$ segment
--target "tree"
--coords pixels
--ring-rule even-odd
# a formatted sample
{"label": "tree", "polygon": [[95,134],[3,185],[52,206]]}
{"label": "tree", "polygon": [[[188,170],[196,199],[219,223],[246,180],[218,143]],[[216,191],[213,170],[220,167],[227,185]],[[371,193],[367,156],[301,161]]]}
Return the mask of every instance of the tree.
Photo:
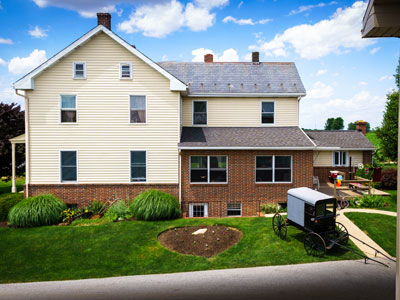
{"label": "tree", "polygon": [[[348,122],[348,128],[346,129],[351,130],[356,130],[356,122],[350,122],[349,124]],[[366,127],[366,131],[367,133],[371,131],[370,123],[368,122],[367,121]]]}
{"label": "tree", "polygon": [[400,88],[400,79],[399,81],[400,77],[400,59],[399,57],[398,65],[396,69],[396,74],[392,75],[395,77],[395,81],[398,88]]}
{"label": "tree", "polygon": [[377,128],[376,133],[377,137],[381,139],[381,149],[382,153],[385,158],[390,160],[397,161],[398,149],[397,147],[398,143],[398,124],[399,102],[399,92],[393,90],[391,93],[387,94],[387,99],[383,119],[381,127]]}
{"label": "tree", "polygon": [[[25,125],[24,120],[24,113],[21,109],[20,105],[14,103],[8,104],[1,102],[0,105],[0,178],[4,176],[11,176],[12,170],[12,154],[10,139],[16,136],[23,134],[25,129],[24,128]],[[16,166],[24,166],[25,157],[24,152],[25,147],[17,145],[16,150]],[[23,173],[23,168],[18,168],[19,174]]]}
{"label": "tree", "polygon": [[325,130],[343,130],[344,128],[344,120],[340,117],[336,117],[338,118],[328,118],[325,124]]}

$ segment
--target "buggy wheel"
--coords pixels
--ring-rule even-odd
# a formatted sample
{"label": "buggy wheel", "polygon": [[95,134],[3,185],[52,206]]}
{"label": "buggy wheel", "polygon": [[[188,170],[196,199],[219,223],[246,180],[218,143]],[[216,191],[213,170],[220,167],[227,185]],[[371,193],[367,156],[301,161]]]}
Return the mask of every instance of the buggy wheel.
{"label": "buggy wheel", "polygon": [[338,243],[343,244],[343,245],[348,243],[349,237],[348,231],[347,229],[342,223],[336,222],[335,227],[335,234],[337,239],[339,239]]}
{"label": "buggy wheel", "polygon": [[324,240],[319,234],[313,232],[309,232],[305,237],[304,242],[304,247],[306,251],[307,254],[314,257],[323,257],[326,252],[326,244]]}
{"label": "buggy wheel", "polygon": [[282,215],[281,215],[278,213],[276,213],[273,217],[272,221],[272,225],[274,233],[282,239],[285,239],[287,235],[287,227],[286,222]]}

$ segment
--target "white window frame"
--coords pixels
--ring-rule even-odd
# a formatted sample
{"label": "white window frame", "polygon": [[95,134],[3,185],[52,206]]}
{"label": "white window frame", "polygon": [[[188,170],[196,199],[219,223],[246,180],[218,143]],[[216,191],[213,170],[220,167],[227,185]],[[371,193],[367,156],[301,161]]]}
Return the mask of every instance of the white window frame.
{"label": "white window frame", "polygon": [[[59,182],[62,184],[71,184],[78,183],[79,177],[79,157],[78,150],[74,149],[61,149],[63,150],[59,150]],[[74,181],[63,181],[62,178],[62,160],[61,158],[62,152],[76,152],[76,180]]]}
{"label": "white window frame", "polygon": [[[333,151],[332,154],[332,166],[338,166],[347,167],[349,164],[349,152],[347,151]],[[339,164],[335,164],[335,153],[339,153]],[[342,163],[343,157],[343,153],[346,153],[346,164],[344,164]]]}
{"label": "white window frame", "polygon": [[[189,156],[189,183],[192,184],[228,184],[229,182],[229,177],[228,164],[229,166],[228,159],[228,155],[191,155],[193,156]],[[226,182],[210,182],[210,169],[211,171],[210,164],[210,157],[213,156],[222,156],[226,157]],[[207,182],[192,182],[191,177],[191,158],[194,157],[199,157],[197,156],[206,157],[207,157]]]}
{"label": "white window frame", "polygon": [[[86,79],[86,62],[84,62],[74,61],[72,64],[72,73],[73,79],[82,80],[82,79]],[[75,69],[77,64],[83,64],[83,77],[76,77],[76,69]]]}
{"label": "white window frame", "polygon": [[[139,149],[132,149],[134,150],[129,150],[129,173],[130,177],[129,178],[129,182],[133,184],[140,184],[147,183],[148,181],[148,152],[147,150]],[[131,152],[145,152],[146,160],[145,158],[146,176],[145,181],[132,181],[132,165]]]}
{"label": "white window frame", "polygon": [[[274,100],[261,100],[260,103],[260,122],[261,126],[275,126],[276,122],[276,101]],[[270,102],[274,103],[274,110],[273,114],[274,122],[272,123],[263,123],[262,120],[262,104],[267,102],[272,103]]]}
{"label": "white window frame", "polygon": [[[120,62],[119,67],[120,75],[120,79],[125,80],[129,80],[133,78],[133,76],[132,63],[128,62]],[[130,72],[130,76],[128,77],[122,77],[122,66],[125,65],[129,65]]]}
{"label": "white window frame", "polygon": [[[59,94],[59,124],[66,125],[78,124],[78,96],[77,94],[65,93],[61,93],[63,94]],[[63,109],[62,106],[62,96],[75,96],[75,109],[69,109],[71,108]],[[62,116],[61,118],[62,111],[76,111],[76,122],[62,122]]]}
{"label": "white window frame", "polygon": [[[204,126],[208,126],[208,100],[193,100],[192,103],[192,126],[200,126],[200,127]],[[195,124],[194,121],[194,112],[195,114],[194,107],[195,106],[194,103],[196,102],[206,102],[206,124]]]}
{"label": "white window frame", "polygon": [[[139,94],[129,94],[128,97],[128,113],[129,111],[128,119],[128,123],[135,126],[140,126],[147,125],[148,121],[148,100],[147,95]],[[145,98],[145,103],[146,117],[146,121],[143,123],[132,123],[131,120],[131,112],[130,97],[133,96],[144,96]]]}
{"label": "white window frame", "polygon": [[[254,172],[255,179],[255,183],[258,184],[289,184],[293,183],[293,156],[291,155],[271,155],[265,154],[267,155],[256,155],[255,158],[255,174]],[[291,179],[291,181],[275,181],[275,157],[286,157],[289,156],[290,158]],[[264,157],[266,156],[272,156],[272,181],[257,181],[257,157]],[[284,169],[282,168],[276,168],[279,169]]]}
{"label": "white window frame", "polygon": [[[242,202],[236,202],[230,201],[232,202],[228,202],[227,205],[227,217],[241,217],[242,215]],[[229,212],[228,205],[231,204],[236,204],[239,203],[240,205],[240,209],[231,209],[232,211],[236,211],[240,210],[240,215],[228,215],[228,210]]]}
{"label": "white window frame", "polygon": [[202,217],[208,217],[208,203],[190,203],[189,206],[189,217],[193,217],[193,206],[195,205],[199,205],[204,206],[204,216]]}

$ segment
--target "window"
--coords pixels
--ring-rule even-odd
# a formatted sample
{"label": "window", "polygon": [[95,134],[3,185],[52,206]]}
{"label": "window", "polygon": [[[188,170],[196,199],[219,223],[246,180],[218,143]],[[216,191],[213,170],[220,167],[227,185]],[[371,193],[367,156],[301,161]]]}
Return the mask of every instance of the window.
{"label": "window", "polygon": [[292,156],[256,156],[256,182],[261,182],[259,183],[266,182],[272,183],[287,182],[291,182],[292,164]]}
{"label": "window", "polygon": [[269,101],[262,101],[261,104],[261,123],[264,124],[274,124],[274,104],[276,103]]}
{"label": "window", "polygon": [[132,77],[132,68],[131,63],[121,63],[120,66],[120,78],[123,79],[131,79]]}
{"label": "window", "polygon": [[76,123],[77,121],[76,96],[74,95],[61,95],[61,123]]}
{"label": "window", "polygon": [[189,204],[189,217],[208,217],[208,204],[206,203],[197,203],[193,204]]}
{"label": "window", "polygon": [[347,152],[339,151],[335,151],[337,152],[333,152],[333,165],[336,166],[347,166],[347,160],[348,154]]}
{"label": "window", "polygon": [[85,79],[86,77],[86,63],[82,62],[74,62],[73,65],[73,78],[76,79]]}
{"label": "window", "polygon": [[146,180],[146,151],[131,151],[131,182],[145,182]]}
{"label": "window", "polygon": [[207,125],[207,101],[193,101],[193,125]]}
{"label": "window", "polygon": [[322,202],[316,204],[316,217],[333,216],[335,213],[335,203],[333,202]]}
{"label": "window", "polygon": [[227,156],[190,156],[190,183],[227,183]]}
{"label": "window", "polygon": [[241,204],[240,202],[238,203],[228,203],[227,206],[227,216],[241,216]]}
{"label": "window", "polygon": [[146,123],[146,96],[130,96],[130,123]]}
{"label": "window", "polygon": [[61,182],[76,182],[77,180],[77,155],[76,151],[61,151]]}

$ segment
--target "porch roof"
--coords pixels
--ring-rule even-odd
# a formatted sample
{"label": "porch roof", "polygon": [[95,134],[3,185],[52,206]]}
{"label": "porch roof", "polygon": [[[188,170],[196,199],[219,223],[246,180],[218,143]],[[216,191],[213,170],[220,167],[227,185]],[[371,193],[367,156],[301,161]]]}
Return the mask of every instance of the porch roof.
{"label": "porch roof", "polygon": [[179,147],[181,149],[243,149],[300,150],[312,150],[315,146],[304,132],[298,127],[183,127]]}
{"label": "porch roof", "polygon": [[9,140],[12,144],[23,143],[25,143],[25,134],[22,134],[20,135],[10,139]]}
{"label": "porch roof", "polygon": [[316,145],[318,147],[339,147],[340,149],[353,150],[376,150],[372,143],[368,140],[364,134],[358,131],[354,130],[305,130],[306,133]]}

